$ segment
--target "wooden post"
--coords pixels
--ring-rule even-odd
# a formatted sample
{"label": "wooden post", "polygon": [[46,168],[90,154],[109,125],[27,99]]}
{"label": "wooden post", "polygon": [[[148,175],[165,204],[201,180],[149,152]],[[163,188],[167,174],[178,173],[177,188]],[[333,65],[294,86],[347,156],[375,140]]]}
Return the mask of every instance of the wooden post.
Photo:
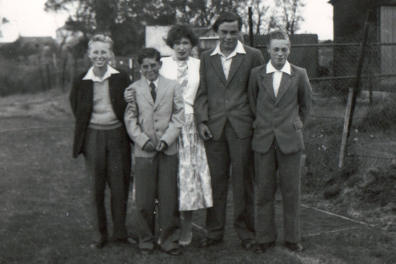
{"label": "wooden post", "polygon": [[354,95],[353,87],[349,87],[348,97],[347,100],[347,104],[344,119],[344,123],[342,136],[341,143],[340,153],[339,156],[338,167],[341,168],[343,167],[343,163],[346,150],[347,140],[349,133],[351,117],[352,105],[352,99]]}
{"label": "wooden post", "polygon": [[253,20],[252,15],[253,17],[252,11],[252,7],[249,7],[248,10],[248,16],[249,32],[249,45],[252,46],[254,45],[254,41],[253,28]]}

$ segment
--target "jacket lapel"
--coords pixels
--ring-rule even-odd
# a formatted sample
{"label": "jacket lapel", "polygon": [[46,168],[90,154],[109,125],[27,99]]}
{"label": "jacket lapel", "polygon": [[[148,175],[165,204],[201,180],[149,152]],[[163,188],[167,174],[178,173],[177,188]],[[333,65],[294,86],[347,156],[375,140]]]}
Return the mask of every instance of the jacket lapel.
{"label": "jacket lapel", "polygon": [[225,75],[224,74],[223,67],[221,62],[220,55],[216,54],[218,55],[209,56],[209,59],[214,69],[214,70],[224,84],[226,83]]}
{"label": "jacket lapel", "polygon": [[152,105],[153,107],[154,103],[150,90],[150,88],[146,80],[142,78],[141,80],[140,78],[140,82],[139,86],[142,91],[142,93],[143,95],[150,104],[151,105]]}
{"label": "jacket lapel", "polygon": [[275,101],[275,96],[274,92],[273,85],[272,73],[267,74],[266,71],[266,67],[264,66],[261,71],[261,83],[264,87],[264,89],[265,91],[272,100]]}
{"label": "jacket lapel", "polygon": [[285,74],[287,73],[282,73],[282,77],[281,82],[279,88],[278,94],[276,98],[276,102],[279,102],[283,95],[286,93],[292,82],[292,80],[294,77],[294,72],[292,68],[291,69],[291,75]]}
{"label": "jacket lapel", "polygon": [[[240,54],[239,53],[234,57],[232,58],[232,62],[230,68],[230,70],[228,76],[227,83],[231,82],[232,79],[241,65],[245,56],[246,55]],[[221,68],[222,70],[222,65]]]}

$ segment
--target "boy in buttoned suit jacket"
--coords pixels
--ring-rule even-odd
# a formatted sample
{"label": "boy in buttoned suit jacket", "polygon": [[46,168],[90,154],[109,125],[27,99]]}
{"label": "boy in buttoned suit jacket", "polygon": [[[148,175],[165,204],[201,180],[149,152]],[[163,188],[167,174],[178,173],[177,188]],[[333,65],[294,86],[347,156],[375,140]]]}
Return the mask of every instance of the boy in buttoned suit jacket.
{"label": "boy in buttoned suit jacket", "polygon": [[140,52],[138,59],[142,75],[141,79],[135,82],[126,89],[125,98],[128,104],[124,119],[129,136],[134,141],[135,173],[135,182],[137,215],[140,220],[139,233],[139,246],[142,252],[151,253],[154,248],[154,215],[155,197],[159,199],[160,204],[159,217],[161,249],[169,254],[177,255],[181,253],[175,231],[178,227],[178,208],[177,169],[178,160],[177,139],[180,133],[184,118],[182,91],[177,81],[167,79],[158,73],[161,67],[160,54],[156,49],[146,48]]}
{"label": "boy in buttoned suit jacket", "polygon": [[276,187],[276,171],[278,171],[284,211],[284,234],[285,246],[294,251],[299,251],[303,249],[301,243],[299,215],[300,199],[300,177],[301,155],[304,148],[302,129],[311,108],[311,88],[306,70],[289,63],[287,59],[290,52],[290,42],[287,34],[279,31],[271,32],[268,49],[271,60],[265,65],[258,66],[252,70],[249,82],[249,99],[252,111],[255,116],[253,127],[253,135],[252,146],[255,153],[255,192],[256,198],[255,204],[256,216],[255,220],[256,232],[256,240],[259,244],[258,251],[263,252],[270,247],[274,246],[277,237],[274,217],[274,206]]}

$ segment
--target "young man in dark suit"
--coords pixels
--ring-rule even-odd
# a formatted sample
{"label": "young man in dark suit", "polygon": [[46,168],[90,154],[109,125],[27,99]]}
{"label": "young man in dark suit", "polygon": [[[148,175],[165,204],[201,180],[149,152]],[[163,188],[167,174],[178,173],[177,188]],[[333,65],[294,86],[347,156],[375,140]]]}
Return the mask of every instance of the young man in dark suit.
{"label": "young man in dark suit", "polygon": [[304,146],[302,130],[311,108],[311,88],[306,70],[289,63],[287,59],[290,52],[290,42],[287,34],[280,31],[276,31],[269,34],[269,44],[267,49],[271,60],[266,64],[253,69],[249,81],[249,98],[252,110],[256,116],[253,124],[254,130],[252,144],[255,155],[255,185],[256,239],[258,243],[257,252],[264,252],[269,248],[274,246],[277,237],[274,216],[274,206],[277,181],[276,176],[279,175],[280,188],[283,199],[284,237],[286,247],[294,251],[302,251],[299,214],[300,200],[300,178],[301,156]]}
{"label": "young man in dark suit", "polygon": [[252,249],[255,244],[252,175],[249,168],[252,159],[251,142],[253,116],[250,109],[248,99],[248,82],[251,69],[265,62],[260,51],[240,43],[242,21],[241,17],[234,13],[226,12],[220,15],[212,27],[219,36],[220,43],[214,49],[204,52],[201,57],[200,76],[200,85],[197,92],[194,109],[199,134],[204,140],[211,177],[213,196],[213,207],[207,210],[206,227],[208,232],[207,237],[202,240],[200,246],[205,247],[213,245],[222,241],[224,234],[227,194],[230,164],[232,168],[231,174],[234,208],[234,227],[245,249]]}

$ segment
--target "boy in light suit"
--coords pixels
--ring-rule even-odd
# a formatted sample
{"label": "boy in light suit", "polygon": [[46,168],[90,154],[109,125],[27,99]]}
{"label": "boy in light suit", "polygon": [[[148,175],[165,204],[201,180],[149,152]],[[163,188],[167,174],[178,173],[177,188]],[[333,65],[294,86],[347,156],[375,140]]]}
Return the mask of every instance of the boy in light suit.
{"label": "boy in light suit", "polygon": [[177,184],[178,152],[176,143],[183,124],[184,113],[181,86],[175,81],[167,79],[159,74],[161,66],[160,53],[152,48],[143,48],[138,57],[142,78],[128,87],[125,92],[125,99],[128,103],[125,118],[126,127],[130,138],[134,141],[136,205],[137,209],[137,216],[140,222],[139,231],[139,247],[143,254],[153,253],[154,245],[154,214],[155,198],[159,198],[159,223],[161,230],[159,241],[161,241],[160,248],[165,252],[172,255],[181,255],[175,231],[178,227],[178,191]]}
{"label": "boy in light suit", "polygon": [[277,234],[274,217],[274,206],[277,181],[276,176],[278,171],[283,202],[284,234],[285,246],[292,251],[303,251],[301,243],[299,214],[300,200],[300,177],[301,156],[304,146],[302,130],[311,108],[311,88],[306,70],[289,63],[287,59],[290,52],[290,42],[287,34],[280,31],[275,31],[269,34],[268,52],[271,60],[267,64],[253,68],[249,82],[249,99],[252,111],[255,115],[252,145],[255,153],[255,220],[256,240],[259,245],[257,252],[264,252],[275,244]]}

